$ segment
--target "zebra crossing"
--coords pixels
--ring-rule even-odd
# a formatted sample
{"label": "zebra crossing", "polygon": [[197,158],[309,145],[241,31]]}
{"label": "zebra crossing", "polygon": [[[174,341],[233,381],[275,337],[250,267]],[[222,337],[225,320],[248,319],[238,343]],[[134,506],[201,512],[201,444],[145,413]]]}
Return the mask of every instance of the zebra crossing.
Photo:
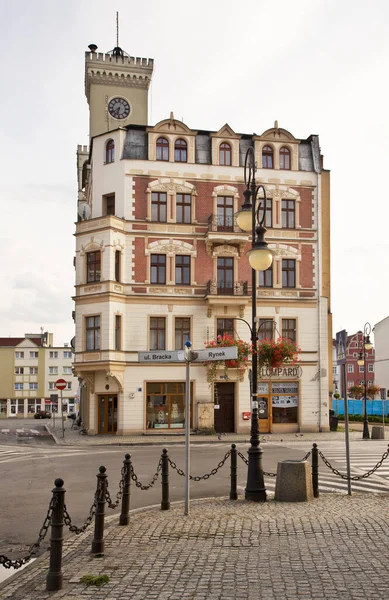
{"label": "zebra crossing", "polygon": [[[382,456],[388,449],[388,442],[376,440],[372,441],[365,440],[350,442],[350,468],[351,476],[360,476],[370,470],[381,460]],[[351,482],[352,492],[379,493],[389,493],[389,456],[384,461],[375,473],[366,478]],[[348,489],[347,481],[334,473],[325,464],[319,455],[319,492],[326,493],[332,492],[347,493]],[[329,463],[342,474],[346,475],[347,471],[346,454],[344,442],[323,442],[317,446]],[[265,478],[266,487],[271,492],[275,492],[275,478]],[[304,443],[299,443],[298,447],[303,455],[312,449],[312,444]],[[296,450],[296,445],[289,446]]]}
{"label": "zebra crossing", "polygon": [[[73,448],[65,449],[60,447],[58,448],[49,447],[45,448],[38,447],[23,447],[0,445],[0,464],[24,462],[28,461],[49,459],[56,458],[62,458],[80,455],[90,455],[90,449],[86,448]],[[102,447],[103,448],[93,448],[93,455],[106,454],[106,449]],[[123,453],[123,449],[111,449],[109,453]]]}

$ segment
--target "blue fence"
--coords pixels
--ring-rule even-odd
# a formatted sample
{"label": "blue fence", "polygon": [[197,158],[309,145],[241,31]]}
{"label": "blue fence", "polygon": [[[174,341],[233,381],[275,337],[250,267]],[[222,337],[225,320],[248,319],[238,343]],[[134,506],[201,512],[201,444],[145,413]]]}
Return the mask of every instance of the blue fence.
{"label": "blue fence", "polygon": [[[367,415],[383,415],[383,402],[384,404],[384,412],[385,416],[389,416],[389,400],[384,400],[379,399],[375,400],[367,400]],[[363,415],[363,400],[348,399],[348,413],[351,415]],[[336,415],[344,415],[344,399],[332,399],[332,408],[335,412]]]}

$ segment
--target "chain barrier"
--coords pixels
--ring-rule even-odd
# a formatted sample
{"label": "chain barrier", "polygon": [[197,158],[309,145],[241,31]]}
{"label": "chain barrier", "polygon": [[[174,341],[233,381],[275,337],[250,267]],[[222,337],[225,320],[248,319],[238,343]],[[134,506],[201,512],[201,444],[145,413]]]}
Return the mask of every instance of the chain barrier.
{"label": "chain barrier", "polygon": [[[222,468],[227,460],[231,454],[231,450],[226,452],[226,453],[223,459],[219,462],[217,467],[211,470],[211,472],[202,476],[193,476],[189,475],[189,479],[196,482],[209,479],[211,476],[216,474],[220,468]],[[175,462],[168,458],[169,463],[173,469],[177,471],[180,476],[185,476],[185,472],[177,466]]]}
{"label": "chain barrier", "polygon": [[308,451],[306,455],[300,460],[304,461],[307,460],[311,455],[312,454],[312,450],[311,450],[309,451]]}
{"label": "chain barrier", "polygon": [[[237,453],[238,455],[243,461],[247,466],[248,464],[248,460],[242,453],[238,451]],[[266,472],[264,470],[263,475],[269,477],[276,477],[277,475],[276,473]],[[302,461],[307,460],[311,454],[311,451],[310,451],[303,457]]]}
{"label": "chain barrier", "polygon": [[248,459],[239,451],[238,450],[237,454],[243,461],[247,466],[248,464]]}
{"label": "chain barrier", "polygon": [[23,558],[14,560],[9,558],[4,555],[0,555],[0,565],[7,569],[13,568],[18,569],[31,560],[31,559],[37,552],[39,548],[41,543],[45,538],[50,526],[53,509],[56,507],[57,497],[53,496],[51,500],[48,509],[47,513],[40,530],[36,542],[30,545],[28,552]]}
{"label": "chain barrier", "polygon": [[153,476],[151,482],[147,485],[143,485],[138,479],[134,471],[132,463],[131,464],[131,468],[130,472],[131,474],[131,478],[135,483],[136,487],[138,487],[141,491],[145,491],[149,489],[154,485],[157,480],[159,476],[159,474],[162,468],[162,458],[160,458],[157,469],[156,473]]}
{"label": "chain barrier", "polygon": [[349,479],[346,474],[340,473],[337,469],[333,467],[320,450],[318,452],[319,456],[320,456],[327,467],[336,475],[340,477],[345,480],[351,479],[349,480],[356,481],[361,480],[367,478],[380,468],[384,461],[389,455],[389,449],[384,452],[381,458],[374,467],[365,473],[359,476],[352,476],[351,475]]}
{"label": "chain barrier", "polygon": [[108,478],[106,481],[106,492],[105,497],[107,504],[110,509],[115,509],[118,507],[123,495],[124,484],[124,480],[126,471],[124,464],[121,470],[121,478],[119,482],[119,489],[116,495],[116,500],[117,501],[113,502],[108,489]]}
{"label": "chain barrier", "polygon": [[102,487],[100,483],[99,486],[96,490],[93,503],[89,511],[89,515],[82,526],[78,527],[72,524],[72,520],[69,514],[67,508],[65,503],[64,505],[64,524],[68,527],[69,531],[78,535],[84,533],[91,523],[95,514],[96,509],[98,501],[101,499]]}

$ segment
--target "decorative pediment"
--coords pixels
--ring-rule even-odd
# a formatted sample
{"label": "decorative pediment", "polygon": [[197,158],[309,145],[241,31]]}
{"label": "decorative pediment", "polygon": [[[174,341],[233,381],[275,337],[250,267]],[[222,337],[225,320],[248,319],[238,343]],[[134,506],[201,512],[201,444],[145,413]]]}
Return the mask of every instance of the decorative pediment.
{"label": "decorative pediment", "polygon": [[235,133],[230,126],[226,123],[218,132],[214,133],[211,134],[211,137],[224,138],[236,139],[240,139],[241,136]]}
{"label": "decorative pediment", "polygon": [[193,195],[197,195],[196,189],[194,185],[188,182],[179,179],[169,178],[160,178],[150,182],[148,185],[147,192],[159,192],[184,193]]}
{"label": "decorative pediment", "polygon": [[269,245],[269,247],[274,246],[270,248],[273,250],[276,248],[276,258],[280,259],[281,258],[288,258],[297,260],[301,260],[301,253],[299,249],[288,245],[286,244],[278,244],[277,246]]}
{"label": "decorative pediment", "polygon": [[234,186],[224,184],[222,185],[217,186],[213,189],[212,196],[214,197],[220,195],[230,195],[239,196],[239,192],[237,188]]}
{"label": "decorative pediment", "polygon": [[260,135],[257,139],[265,140],[283,142],[281,141],[290,142],[298,142],[298,140],[288,131],[284,129],[278,127],[278,121],[275,121],[273,128],[267,130]]}
{"label": "decorative pediment", "polygon": [[193,245],[179,240],[172,240],[164,239],[149,243],[147,248],[145,251],[146,255],[151,253],[155,254],[156,253],[176,255],[177,254],[191,254],[196,257],[196,251]]}
{"label": "decorative pediment", "polygon": [[198,131],[193,131],[182,122],[174,118],[173,112],[170,113],[170,118],[161,121],[154,126],[147,129],[148,132],[159,133],[181,134],[190,135],[196,135]]}
{"label": "decorative pediment", "polygon": [[220,256],[237,256],[239,255],[238,250],[238,248],[234,246],[226,244],[221,244],[223,245],[216,246],[213,251],[212,255],[215,257]]}
{"label": "decorative pediment", "polygon": [[103,240],[99,241],[95,240],[93,235],[92,237],[91,235],[90,241],[86,244],[81,246],[80,254],[81,256],[83,255],[87,252],[95,251],[99,251],[104,252],[104,245]]}
{"label": "decorative pediment", "polygon": [[[25,338],[24,340],[15,346],[15,348],[38,348],[39,346],[29,338]],[[38,337],[40,336],[36,336],[34,337]]]}

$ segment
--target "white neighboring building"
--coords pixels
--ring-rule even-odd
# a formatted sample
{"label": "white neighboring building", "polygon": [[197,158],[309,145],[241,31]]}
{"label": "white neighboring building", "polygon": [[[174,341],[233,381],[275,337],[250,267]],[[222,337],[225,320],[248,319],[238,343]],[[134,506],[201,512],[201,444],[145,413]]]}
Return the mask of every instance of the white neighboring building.
{"label": "white neighboring building", "polygon": [[389,317],[386,317],[375,325],[373,328],[375,353],[375,384],[382,388],[386,388],[387,392],[389,389]]}

